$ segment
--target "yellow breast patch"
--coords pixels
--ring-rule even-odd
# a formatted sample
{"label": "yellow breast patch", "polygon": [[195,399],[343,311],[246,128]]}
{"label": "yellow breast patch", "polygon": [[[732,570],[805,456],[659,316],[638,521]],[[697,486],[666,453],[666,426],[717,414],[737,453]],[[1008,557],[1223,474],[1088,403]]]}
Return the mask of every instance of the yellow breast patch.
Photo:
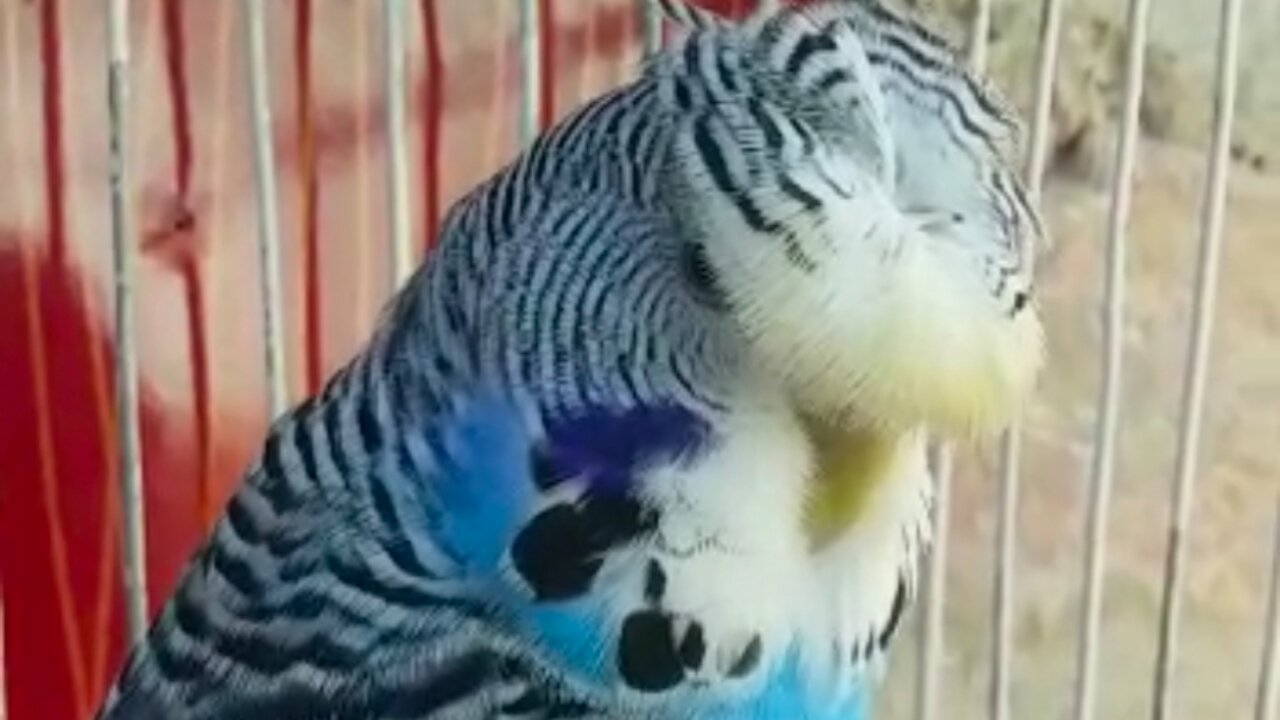
{"label": "yellow breast patch", "polygon": [[857,520],[865,509],[872,490],[889,477],[894,458],[896,439],[892,436],[866,429],[851,429],[808,417],[804,422],[816,454],[815,472],[805,509],[805,525],[813,551],[820,550],[838,537]]}

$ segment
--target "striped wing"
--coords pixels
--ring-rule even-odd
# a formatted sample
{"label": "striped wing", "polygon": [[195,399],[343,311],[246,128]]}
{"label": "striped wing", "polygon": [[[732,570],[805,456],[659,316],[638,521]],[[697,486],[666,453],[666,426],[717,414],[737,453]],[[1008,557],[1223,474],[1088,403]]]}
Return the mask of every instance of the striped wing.
{"label": "striped wing", "polygon": [[[432,538],[429,529],[470,518],[463,493],[444,499],[465,504],[451,521],[447,506],[420,491],[428,486],[447,487],[419,475],[412,444],[378,409],[377,394],[361,384],[369,376],[358,367],[335,382],[342,392],[303,404],[275,426],[258,461],[205,546],[197,554],[142,645],[136,648],[100,716],[100,720],[263,718],[446,718],[555,717],[581,717],[587,710],[541,671],[532,651],[512,631],[489,595],[491,583],[474,573],[481,557],[467,557]],[[471,470],[500,474],[509,470],[502,449],[519,447],[518,423],[487,420],[458,428],[448,440],[462,455],[453,466],[479,456],[476,447],[457,446],[457,440],[486,442],[486,463]],[[486,499],[496,515],[511,504],[489,493]],[[439,458],[429,466],[437,472],[451,463]],[[517,461],[523,479],[528,457],[522,453]]]}

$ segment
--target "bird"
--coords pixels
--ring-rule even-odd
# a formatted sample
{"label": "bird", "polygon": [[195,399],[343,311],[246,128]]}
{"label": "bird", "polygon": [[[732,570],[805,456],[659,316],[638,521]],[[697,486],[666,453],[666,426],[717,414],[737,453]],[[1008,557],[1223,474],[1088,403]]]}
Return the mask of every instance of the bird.
{"label": "bird", "polygon": [[932,481],[925,455],[926,436],[982,437],[1004,427],[1031,395],[1043,358],[1041,328],[1032,291],[1033,249],[1047,231],[1019,178],[1020,124],[1010,105],[919,20],[874,0],[819,0],[801,5],[767,3],[734,21],[674,0],[658,0],[678,31],[670,44],[646,59],[638,77],[581,105],[448,209],[435,248],[388,305],[366,346],[316,393],[273,422],[257,459],[108,693],[98,719],[223,719],[742,718],[792,720],[866,717],[877,676],[915,593],[917,565],[929,542]]}

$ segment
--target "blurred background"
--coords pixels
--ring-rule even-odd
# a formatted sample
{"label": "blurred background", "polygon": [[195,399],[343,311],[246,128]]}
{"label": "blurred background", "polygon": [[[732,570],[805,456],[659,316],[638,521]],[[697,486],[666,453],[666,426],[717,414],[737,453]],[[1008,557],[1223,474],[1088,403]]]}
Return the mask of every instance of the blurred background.
{"label": "blurred background", "polygon": [[[0,689],[10,720],[88,718],[124,654],[110,209],[108,197],[105,1],[0,0],[0,610],[4,614]],[[226,0],[141,0],[131,3],[130,195],[135,222],[137,335],[150,607],[159,605],[255,451],[269,419],[243,4]],[[1280,0],[1245,0],[1218,296],[1187,559],[1173,710],[1182,718],[1251,718],[1259,691],[1280,460]],[[1049,335],[1049,364],[1038,400],[1025,418],[1013,596],[1010,712],[1020,718],[1066,718],[1074,708],[1088,505],[1102,374],[1105,258],[1128,37],[1123,0],[1068,0],[1063,6],[1043,196],[1055,243],[1042,254],[1040,299]],[[1118,343],[1124,357],[1097,652],[1096,718],[1150,717],[1162,581],[1214,102],[1220,0],[1152,1],[1124,274],[1128,291]],[[292,402],[310,393],[361,344],[393,286],[388,238],[388,156],[382,3],[371,0],[276,0],[265,7],[272,148],[277,171],[287,393]],[[539,72],[531,89],[523,72],[519,0],[417,0],[406,3],[408,160],[414,251],[426,251],[444,208],[518,151],[521,106],[545,125],[588,96],[631,77],[641,57],[644,25],[636,0],[536,0]],[[938,661],[921,666],[916,642],[903,640],[890,661],[881,717],[989,718],[999,463],[994,445],[958,449],[949,512],[948,547]],[[986,13],[987,63],[999,85],[1025,110],[1032,105],[1042,0],[932,0],[918,9],[963,48],[976,13]],[[937,706],[923,712],[917,688],[930,672]],[[752,2],[721,0],[702,4],[740,15]]]}

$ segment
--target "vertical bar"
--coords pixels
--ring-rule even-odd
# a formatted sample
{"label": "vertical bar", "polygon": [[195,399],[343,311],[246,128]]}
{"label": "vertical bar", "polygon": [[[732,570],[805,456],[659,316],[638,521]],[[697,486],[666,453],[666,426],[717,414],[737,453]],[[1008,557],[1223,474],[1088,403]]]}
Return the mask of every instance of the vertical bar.
{"label": "vertical bar", "polygon": [[413,271],[412,232],[412,220],[409,192],[408,139],[406,97],[407,80],[406,15],[405,0],[383,0],[384,50],[384,69],[388,154],[388,205],[392,263],[391,270],[393,286],[398,289]]}
{"label": "vertical bar", "polygon": [[490,80],[491,92],[488,101],[489,128],[486,134],[483,166],[487,169],[497,168],[503,164],[507,151],[505,144],[505,138],[508,115],[508,96],[506,79],[509,63],[508,53],[509,45],[508,41],[510,33],[508,13],[512,6],[508,3],[498,3],[492,16],[495,32],[493,44],[494,53],[493,74]]}
{"label": "vertical bar", "polygon": [[585,13],[579,22],[582,36],[580,51],[582,59],[575,71],[576,75],[576,94],[570,102],[575,103],[581,102],[590,96],[599,86],[595,78],[597,67],[602,62],[590,60],[596,56],[597,37],[600,23],[599,18],[599,9],[593,7]]}
{"label": "vertical bar", "polygon": [[[1014,589],[1016,578],[1017,513],[1019,502],[1021,442],[1021,420],[1016,418],[1004,435],[1000,447],[999,503],[997,521],[992,646],[993,650],[991,684],[989,691],[988,715],[993,720],[1007,720],[1011,713],[1010,689],[1011,685],[1014,623]],[[1039,34],[1026,175],[1029,193],[1033,202],[1038,201],[1042,193],[1044,175],[1047,162],[1051,117],[1050,112],[1053,87],[1057,64],[1063,0],[1045,0]],[[1029,246],[1022,248],[1023,261],[1031,263],[1038,248]]]}
{"label": "vertical bar", "polygon": [[[0,23],[4,32],[0,37],[0,46],[3,50],[4,75],[0,79],[0,87],[6,91],[0,102],[11,108],[19,107],[18,100],[21,96],[19,89],[21,71],[19,55],[16,9],[12,4],[0,4]],[[0,720],[7,720],[7,664],[5,648],[4,586],[0,581]],[[19,181],[15,194],[17,198],[16,209],[16,222],[20,231],[26,230],[27,204],[24,189]],[[15,121],[6,127],[4,148],[8,152],[15,152],[22,140]]]}
{"label": "vertical bar", "polygon": [[992,7],[992,0],[974,0],[968,36],[968,62],[971,67],[980,72],[985,70],[988,54]]}
{"label": "vertical bar", "polygon": [[1215,88],[1214,121],[1208,160],[1208,172],[1200,219],[1200,247],[1197,265],[1191,334],[1184,380],[1182,414],[1169,522],[1163,596],[1161,607],[1154,686],[1153,718],[1163,720],[1172,716],[1173,674],[1179,639],[1178,626],[1186,564],[1186,536],[1189,528],[1201,430],[1210,340],[1213,327],[1230,162],[1230,147],[1235,105],[1240,20],[1242,0],[1222,0],[1221,7]]}
{"label": "vertical bar", "polygon": [[134,302],[135,235],[130,206],[130,171],[128,160],[129,105],[131,96],[129,73],[128,0],[112,0],[108,8],[108,67],[107,88],[109,143],[109,183],[114,287],[115,291],[116,393],[122,512],[122,557],[127,631],[130,644],[137,643],[145,634],[148,621],[145,552],[145,524],[139,427],[139,391]]}
{"label": "vertical bar", "polygon": [[[422,138],[424,238],[424,249],[429,250],[437,240],[439,219],[440,185],[440,144],[445,95],[443,87],[444,77],[444,65],[435,0],[422,0],[421,16],[425,63],[424,76],[425,90],[422,94]],[[505,9],[509,6],[502,2],[499,6],[499,24],[503,31],[502,43],[503,51],[499,52],[500,64],[497,68],[496,94],[505,97],[506,89],[500,80],[505,77],[505,62],[506,32]]]}
{"label": "vertical bar", "polygon": [[277,177],[272,139],[272,122],[265,31],[264,0],[243,0],[244,27],[247,49],[247,62],[254,164],[257,195],[257,226],[259,248],[263,312],[265,363],[270,415],[273,419],[285,411],[287,402],[282,313],[280,242],[277,195]]}
{"label": "vertical bar", "polygon": [[[41,105],[39,115],[43,128],[43,203],[32,203],[35,194],[17,171],[7,184],[18,201],[20,227],[29,228],[42,221],[48,237],[44,249],[23,242],[18,245],[23,271],[23,308],[31,385],[41,496],[41,510],[48,525],[48,557],[60,632],[64,640],[61,651],[70,680],[72,705],[79,715],[87,712],[90,681],[71,596],[66,539],[61,513],[57,512],[61,482],[55,443],[51,384],[46,359],[51,351],[41,295],[37,253],[47,252],[49,261],[58,268],[65,267],[67,230],[65,189],[66,163],[64,132],[62,14],[60,1],[46,0],[38,7],[38,73]],[[21,108],[14,98],[23,98],[24,80],[18,42],[0,44],[0,49],[7,49],[6,62],[8,71],[6,100]],[[10,2],[8,31],[13,33],[19,8]],[[17,142],[16,124],[11,127],[10,142]],[[43,216],[32,216],[32,209],[43,205]]]}
{"label": "vertical bar", "polygon": [[[1045,0],[1039,34],[1035,81],[1026,172],[1028,188],[1033,198],[1038,199],[1042,193],[1044,177],[1048,162],[1049,139],[1052,133],[1051,118],[1052,98],[1059,53],[1063,7],[1066,0]],[[1024,253],[1024,257],[1033,257],[1034,247]]]}
{"label": "vertical bar", "polygon": [[519,30],[520,46],[521,80],[519,126],[519,139],[522,146],[528,146],[538,134],[539,124],[540,98],[539,93],[542,78],[541,55],[541,43],[539,15],[539,0],[520,0]]}
{"label": "vertical bar", "polygon": [[639,0],[641,17],[643,55],[647,58],[659,52],[663,45],[663,16],[658,0]]}
{"label": "vertical bar", "polygon": [[[174,258],[173,265],[183,285],[188,331],[187,343],[191,366],[192,411],[197,459],[195,517],[198,527],[208,528],[212,522],[211,432],[210,388],[204,303],[204,289],[199,254],[189,242],[190,238],[184,238],[182,251]],[[161,9],[167,86],[171,109],[172,146],[175,158],[173,181],[180,215],[175,222],[178,227],[192,219],[191,192],[196,166],[196,142],[194,137],[187,67],[186,17],[184,0],[164,0]],[[107,636],[108,608],[103,607],[97,621],[96,635],[101,637]],[[99,643],[94,667],[101,667],[106,661],[106,643]]]}
{"label": "vertical bar", "polygon": [[1014,584],[1016,575],[1016,549],[1021,443],[1021,433],[1016,423],[1003,434],[1000,450],[999,495],[997,517],[992,636],[992,668],[988,699],[988,716],[994,720],[1007,720],[1010,714],[1010,687],[1013,627]]}
{"label": "vertical bar", "polygon": [[306,394],[317,392],[322,382],[323,340],[319,201],[320,181],[317,152],[312,50],[314,30],[314,10],[312,0],[294,0],[294,74],[298,161],[296,166],[299,195],[301,237],[304,345],[303,362]]}
{"label": "vertical bar", "polygon": [[[925,617],[920,636],[921,645],[917,705],[917,717],[921,720],[930,720],[937,716],[940,674],[945,646],[944,628],[946,589],[946,574],[949,534],[950,494],[953,470],[953,448],[947,443],[934,446],[934,469],[936,484],[933,524],[934,528],[934,540],[927,567],[927,594],[925,598]],[[973,70],[980,72],[984,70],[991,6],[990,0],[977,0],[969,41],[969,62]]]}
{"label": "vertical bar", "polygon": [[[1001,482],[997,521],[993,634],[993,651],[990,696],[990,713],[993,718],[1007,718],[1008,684],[1008,653],[1010,629],[1011,586],[1014,563],[1012,537],[1016,531],[1016,485],[1011,482]],[[985,71],[988,55],[992,5],[991,0],[974,0],[969,26],[967,62],[973,71],[980,74]],[[1016,475],[1016,450],[1014,446],[1019,438],[1011,433],[1005,433],[1002,439],[1002,480]]]}
{"label": "vertical bar", "polygon": [[540,56],[539,68],[538,107],[539,112],[538,129],[549,127],[555,121],[556,69],[555,63],[556,53],[556,17],[554,0],[538,0],[537,27],[538,49]]}
{"label": "vertical bar", "polygon": [[784,7],[784,0],[756,0],[755,5],[752,11],[747,17],[765,17],[778,12]]}
{"label": "vertical bar", "polygon": [[1103,570],[1106,554],[1106,526],[1109,515],[1122,374],[1123,316],[1125,292],[1126,233],[1131,207],[1131,193],[1139,132],[1138,121],[1145,63],[1145,51],[1150,0],[1130,0],[1128,7],[1128,45],[1120,132],[1116,150],[1117,159],[1106,231],[1105,309],[1103,315],[1103,335],[1102,380],[1099,399],[1100,414],[1096,432],[1087,510],[1084,591],[1077,662],[1074,717],[1078,720],[1090,720],[1093,716],[1096,687],[1097,644],[1101,613]]}
{"label": "vertical bar", "polygon": [[944,629],[950,493],[953,468],[953,449],[946,444],[933,447],[933,468],[936,484],[933,512],[933,542],[926,569],[924,606],[925,613],[920,634],[920,663],[918,669],[916,708],[916,720],[934,720],[938,715],[938,702],[941,664],[945,645]]}
{"label": "vertical bar", "polygon": [[1265,620],[1263,651],[1254,720],[1276,720],[1280,704],[1280,498],[1277,498],[1270,583]]}
{"label": "vertical bar", "polygon": [[[373,133],[370,126],[370,109],[366,103],[358,101],[353,109],[354,140],[352,146],[354,170],[354,225],[363,238],[372,235],[371,211],[372,199],[371,165],[369,143]],[[370,95],[368,5],[363,3],[348,3],[350,25],[353,96],[362,98]],[[361,337],[365,334],[370,319],[366,307],[372,294],[369,290],[369,259],[372,254],[369,247],[370,243],[356,242],[354,275],[355,279],[352,326]],[[428,0],[427,4],[434,7],[436,0]]]}
{"label": "vertical bar", "polygon": [[0,588],[0,720],[7,720],[8,716],[6,672],[6,656],[4,642],[4,615],[3,592]]}
{"label": "vertical bar", "polygon": [[[934,467],[936,486],[933,523],[934,535],[933,546],[928,560],[927,593],[925,600],[925,618],[921,628],[920,676],[917,688],[917,716],[919,720],[933,720],[938,714],[940,676],[945,648],[944,626],[946,598],[946,575],[949,535],[950,495],[954,465],[953,458],[954,450],[948,442],[934,445]],[[981,72],[985,65],[991,0],[976,0],[969,38],[969,64],[976,71]]]}

